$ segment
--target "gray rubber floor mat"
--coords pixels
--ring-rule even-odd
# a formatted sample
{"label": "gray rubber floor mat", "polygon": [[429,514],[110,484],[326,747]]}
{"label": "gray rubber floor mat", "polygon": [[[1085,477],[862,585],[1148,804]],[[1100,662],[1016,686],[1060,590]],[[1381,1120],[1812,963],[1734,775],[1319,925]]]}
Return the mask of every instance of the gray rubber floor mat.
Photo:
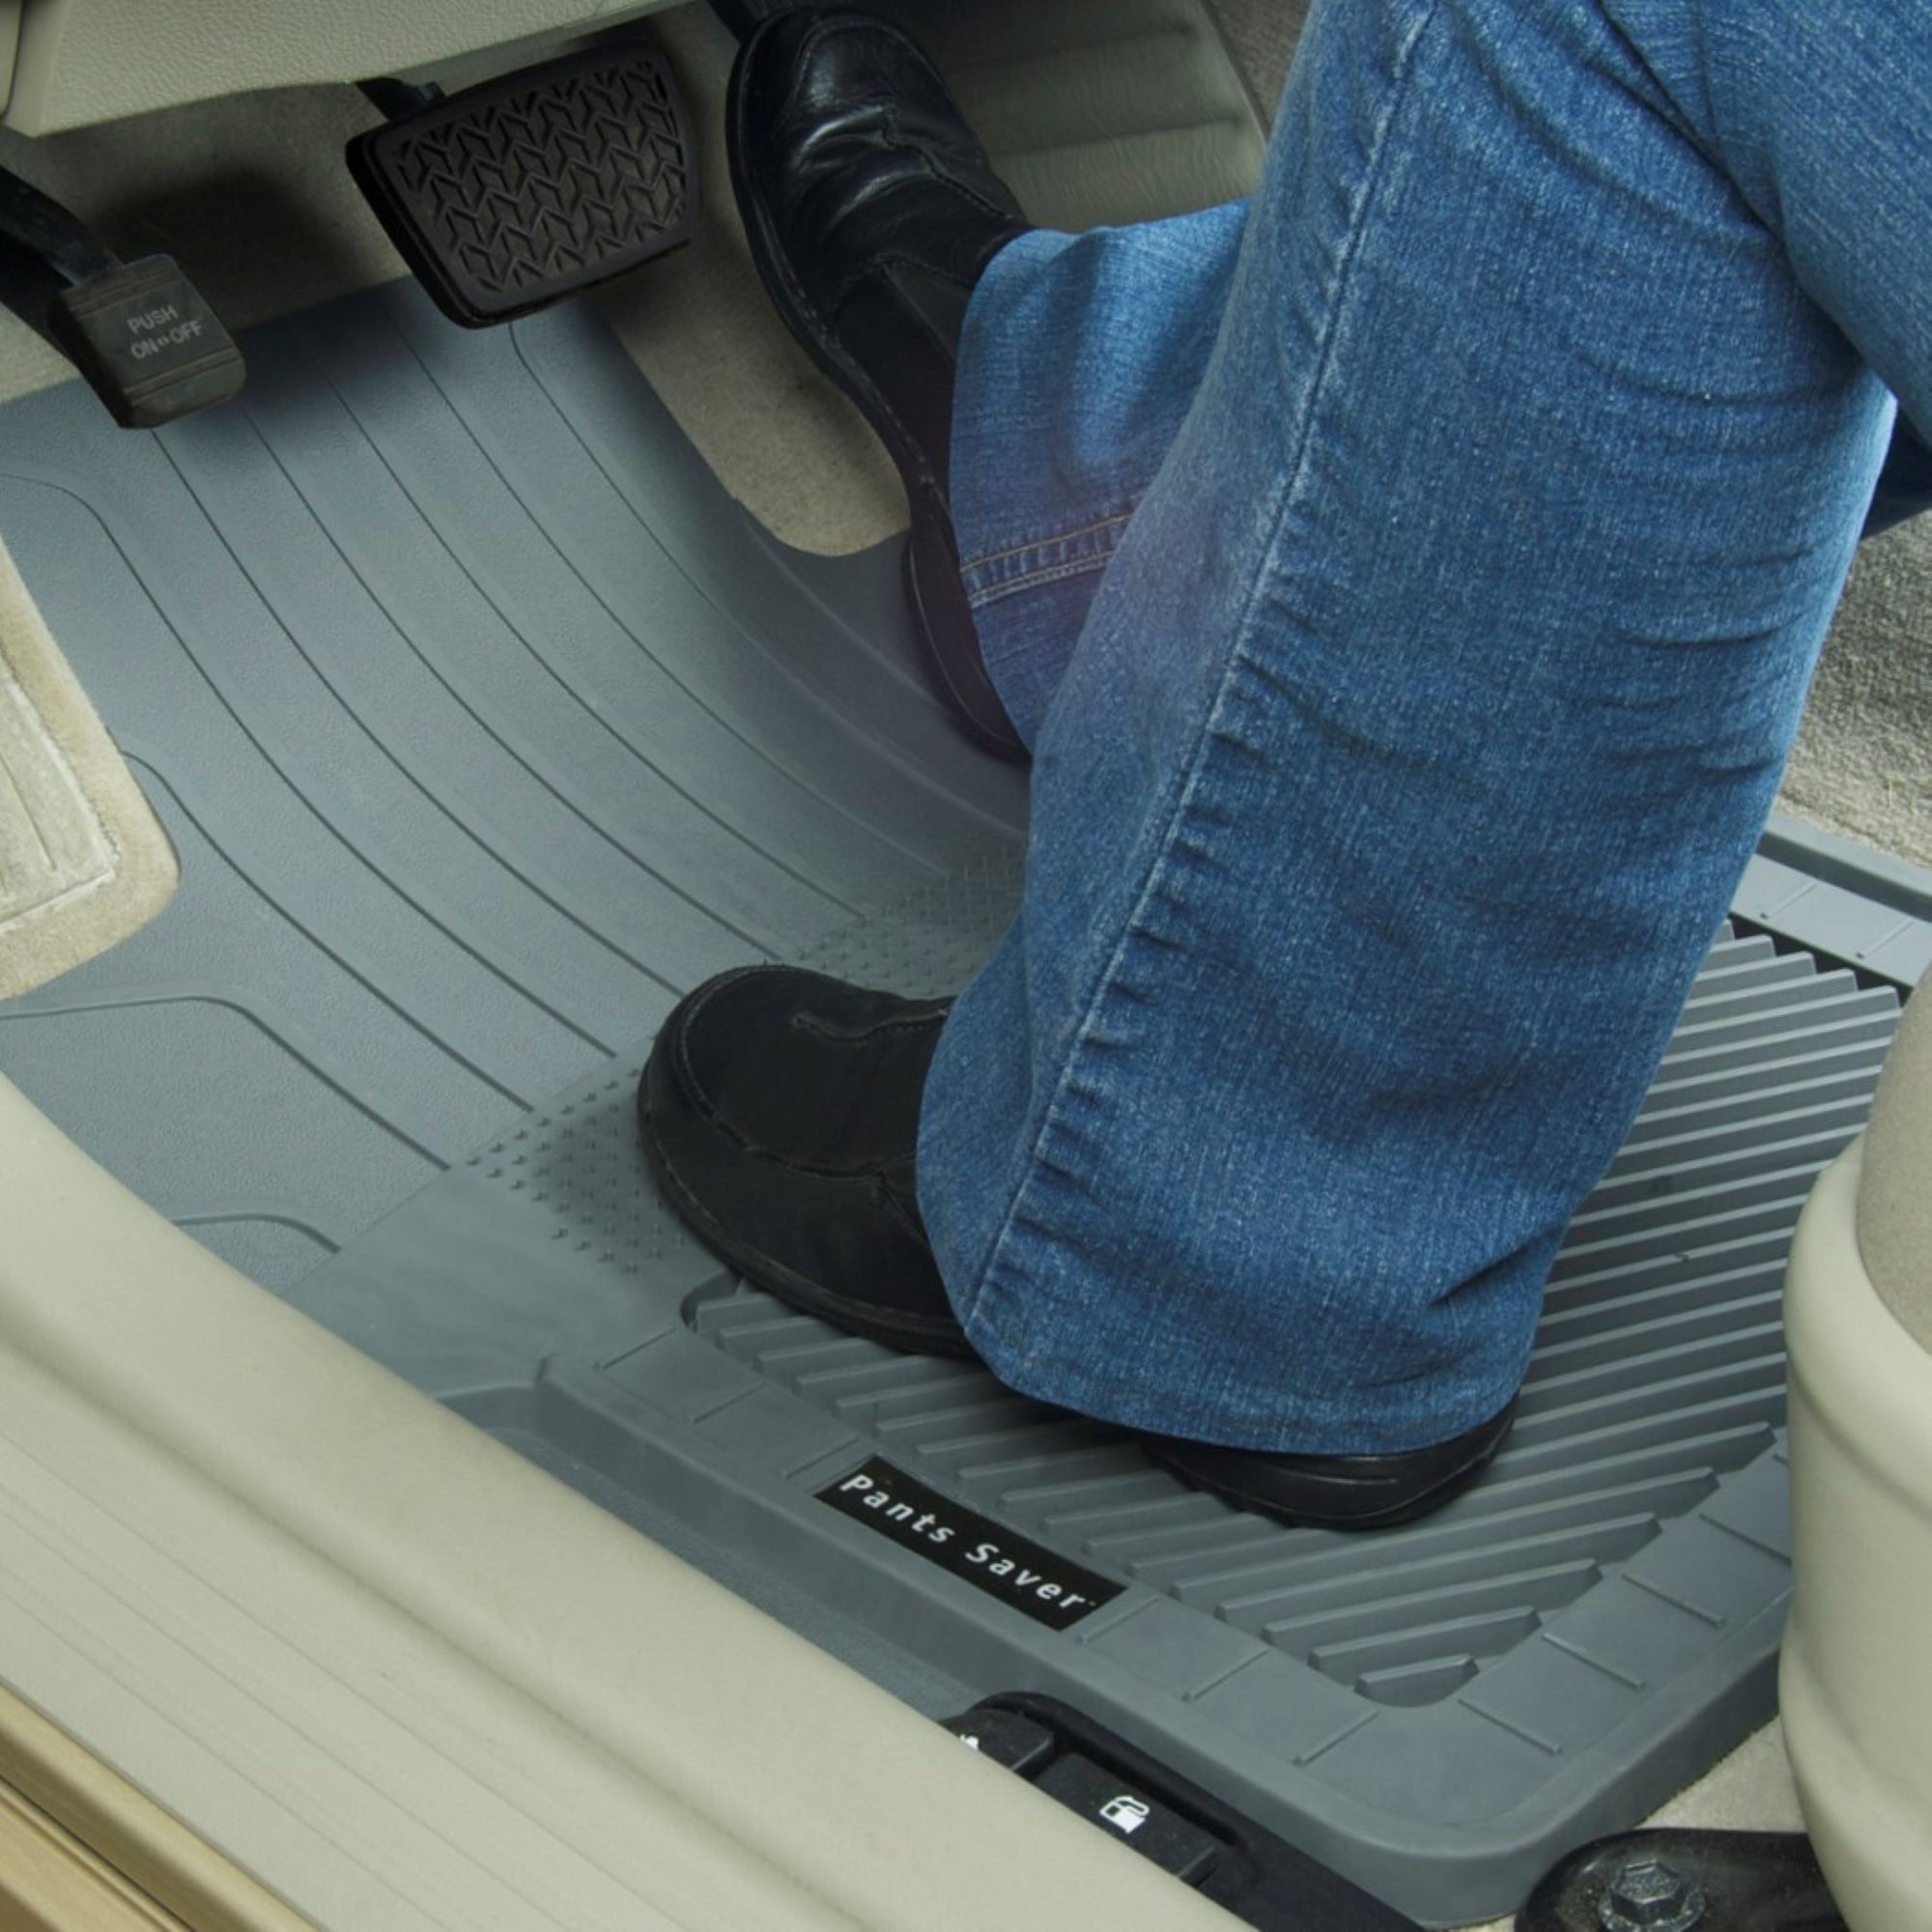
{"label": "gray rubber floor mat", "polygon": [[779,547],[723,495],[592,313],[562,308],[508,332],[472,334],[445,326],[412,286],[398,284],[255,332],[244,401],[149,437],[117,432],[76,385],[27,398],[0,412],[0,524],[51,628],[162,814],[185,864],[177,903],[136,940],[0,1013],[0,1064],[58,1122],[146,1197],[269,1284],[285,1286],[542,1097],[652,1027],[678,991],[724,965],[785,953],[1018,838],[1024,781],[973,752],[927,696],[901,624],[895,554],[822,561]]}
{"label": "gray rubber floor mat", "polygon": [[[897,1356],[789,1311],[723,1271],[639,1184],[633,1095],[644,1043],[422,1194],[295,1293],[298,1304],[509,1440],[533,1441],[742,1548],[817,1600],[916,1648],[978,1690],[1042,1689],[1082,1706],[1416,1918],[1456,1924],[1512,1910],[1563,1849],[1638,1820],[1771,1716],[1789,1575],[1779,1293],[1788,1237],[1812,1178],[1861,1124],[1897,1013],[1896,995],[1754,936],[1719,944],[1632,1141],[1576,1225],[1557,1266],[1516,1434],[1479,1488],[1424,1523],[1366,1539],[1281,1528],[1182,1489],[1122,1434],[1009,1394],[973,1366]],[[996,935],[1017,879],[998,865],[949,882],[812,950],[811,964],[919,993],[953,986]],[[862,1474],[887,1498],[902,1477],[938,1493],[949,1549],[895,1541],[823,1505]],[[992,1578],[1060,1579],[1065,1562],[1122,1589],[1104,1607],[1042,1627]],[[981,1588],[944,1565],[979,1551]]]}
{"label": "gray rubber floor mat", "polygon": [[[1482,1485],[1422,1524],[1362,1539],[1281,1529],[1179,1487],[1121,1434],[1010,1396],[971,1366],[895,1357],[748,1293],[664,1212],[643,1177],[632,1107],[644,1044],[674,994],[713,969],[766,954],[917,992],[956,987],[992,944],[1017,894],[1024,781],[961,742],[925,696],[903,634],[891,551],[822,562],[777,547],[724,496],[593,318],[561,308],[492,335],[466,335],[395,288],[276,325],[247,344],[255,379],[243,406],[146,438],[123,438],[71,390],[0,412],[0,529],[182,849],[183,888],[156,924],[103,959],[0,1011],[0,1065],[110,1168],[292,1301],[528,1455],[756,1563],[781,1593],[929,1661],[937,1682],[1064,1695],[1418,1918],[1456,1923],[1506,1911],[1569,1845],[1633,1822],[1768,1715],[1789,1577],[1777,1297],[1785,1244],[1810,1179],[1860,1124],[1896,1013],[1896,993],[1758,936],[1718,945],[1631,1144],[1576,1225],[1559,1262],[1517,1434]],[[909,1478],[940,1498],[923,1531],[891,1492]]]}

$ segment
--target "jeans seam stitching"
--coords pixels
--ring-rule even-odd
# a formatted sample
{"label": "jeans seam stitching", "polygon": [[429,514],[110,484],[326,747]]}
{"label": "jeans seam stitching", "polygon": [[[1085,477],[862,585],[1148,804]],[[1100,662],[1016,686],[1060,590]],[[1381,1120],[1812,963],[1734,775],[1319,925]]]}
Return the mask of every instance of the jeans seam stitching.
{"label": "jeans seam stitching", "polygon": [[1395,77],[1357,200],[1350,214],[1348,236],[1312,383],[1300,444],[1270,508],[1268,534],[1237,619],[1213,699],[1203,718],[1160,836],[1148,858],[1146,874],[1119,939],[1094,982],[1032,1140],[1018,1181],[978,1274],[967,1315],[976,1312],[994,1277],[1002,1271],[1009,1236],[1032,1188],[1043,1148],[1053,1136],[1062,1099],[1087,1043],[1087,1037],[1121,970],[1141,913],[1152,895],[1164,870],[1166,849],[1175,829],[1186,815],[1200,782],[1219,720],[1228,708],[1237,670],[1251,665],[1254,620],[1268,573],[1267,558],[1304,481],[1313,423],[1333,366],[1340,316],[1359,250],[1364,216],[1382,179],[1391,127],[1407,96],[1415,52],[1438,10],[1439,0],[1431,0],[1403,44],[1395,64]]}
{"label": "jeans seam stitching", "polygon": [[1096,553],[1057,566],[1006,580],[990,586],[968,592],[968,607],[977,611],[1030,589],[1039,588],[1082,575],[1105,570],[1111,558],[1111,553]]}
{"label": "jeans seam stitching", "polygon": [[1042,538],[1033,539],[977,555],[961,564],[962,574],[1054,546],[1072,542],[1080,538],[1100,535],[1128,522],[1134,512],[1130,508],[1106,515],[1085,525]]}

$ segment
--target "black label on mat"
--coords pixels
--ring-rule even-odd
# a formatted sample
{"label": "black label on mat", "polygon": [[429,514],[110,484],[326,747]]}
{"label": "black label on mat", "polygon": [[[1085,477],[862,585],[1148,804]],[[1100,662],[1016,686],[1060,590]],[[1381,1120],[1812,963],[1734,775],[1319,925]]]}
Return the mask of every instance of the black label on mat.
{"label": "black label on mat", "polygon": [[1067,1628],[1118,1597],[1125,1586],[1094,1574],[922,1484],[879,1458],[818,1491],[819,1499],[1050,1629]]}

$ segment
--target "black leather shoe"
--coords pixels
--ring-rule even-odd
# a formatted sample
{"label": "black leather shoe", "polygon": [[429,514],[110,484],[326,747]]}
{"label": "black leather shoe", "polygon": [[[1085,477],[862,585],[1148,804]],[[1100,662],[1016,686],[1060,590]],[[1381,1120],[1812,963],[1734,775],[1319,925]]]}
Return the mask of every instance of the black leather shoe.
{"label": "black leather shoe", "polygon": [[732,72],[726,110],[731,177],[756,267],[776,307],[802,345],[860,408],[901,471],[913,524],[905,556],[906,589],[939,689],[972,735],[989,749],[1015,759],[1026,755],[986,672],[957,570],[947,478],[957,345],[970,294],[992,255],[1029,226],[928,60],[899,28],[872,14],[804,8],[766,18],[743,43]]}
{"label": "black leather shoe", "polygon": [[[700,985],[671,1011],[657,1038],[639,1094],[645,1152],[669,1201],[699,1236],[750,1281],[788,1304],[869,1339],[908,1351],[971,1358],[977,1355],[947,1297],[916,1203],[915,1165],[920,1104],[927,1070],[951,1002],[913,1002],[797,969],[760,966],[730,972]],[[1143,1434],[1148,1451],[1183,1479],[1230,1502],[1293,1523],[1339,1529],[1382,1528],[1438,1508],[1474,1480],[1507,1435],[1514,1408],[1447,1442],[1395,1455],[1337,1457],[1252,1452]]]}

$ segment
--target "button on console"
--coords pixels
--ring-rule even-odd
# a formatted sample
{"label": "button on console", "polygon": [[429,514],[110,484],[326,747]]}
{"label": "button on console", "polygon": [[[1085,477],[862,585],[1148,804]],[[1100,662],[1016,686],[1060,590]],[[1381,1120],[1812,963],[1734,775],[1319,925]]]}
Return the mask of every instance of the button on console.
{"label": "button on console", "polygon": [[1043,1725],[1019,1714],[995,1708],[983,1708],[949,1721],[948,1726],[965,1745],[1006,1768],[1028,1775],[1055,1749],[1055,1736]]}
{"label": "button on console", "polygon": [[1037,1779],[1038,1787],[1073,1810],[1078,1811],[1179,1878],[1194,1882],[1206,1873],[1222,1848],[1215,1838],[1159,1802],[1122,1782],[1118,1775],[1076,1752],[1058,1757]]}

